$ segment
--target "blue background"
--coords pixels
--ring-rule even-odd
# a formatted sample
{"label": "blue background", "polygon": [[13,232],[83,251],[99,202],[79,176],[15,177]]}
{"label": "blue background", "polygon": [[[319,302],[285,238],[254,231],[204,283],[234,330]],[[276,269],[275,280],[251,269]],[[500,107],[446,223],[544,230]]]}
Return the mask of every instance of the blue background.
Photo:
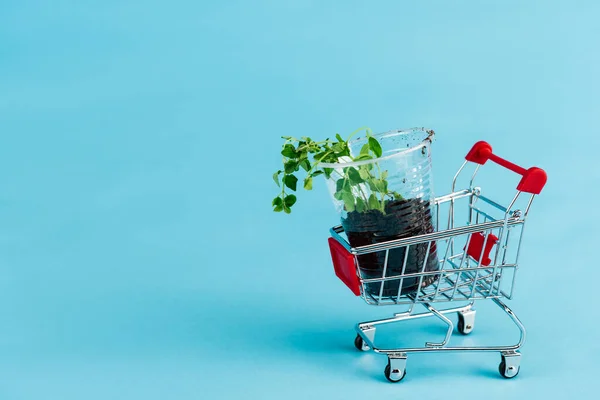
{"label": "blue background", "polygon": [[[595,397],[600,355],[596,286],[600,276],[594,251],[598,242],[598,134],[600,103],[598,1],[375,1],[64,1],[40,2],[3,0],[0,7],[0,399],[65,399],[396,398],[522,398]],[[270,175],[279,168],[281,135],[323,137],[347,133],[364,124],[378,131],[422,125],[436,130],[434,169],[437,194],[448,192],[452,175],[473,142],[483,139],[492,143],[496,152],[526,166],[537,165],[548,170],[549,184],[534,205],[526,234],[515,300],[510,303],[529,329],[519,378],[507,382],[497,374],[498,354],[426,354],[409,356],[407,380],[395,386],[384,381],[385,357],[358,353],[353,346],[353,323],[389,314],[394,309],[369,307],[353,296],[333,275],[326,243],[328,228],[339,221],[323,184],[301,194],[292,215],[273,214],[269,202],[278,193]],[[479,305],[477,327],[465,344],[506,343],[517,340],[517,331],[486,301]],[[389,339],[422,341],[442,337],[443,326],[435,321],[411,322],[389,331]],[[510,198],[517,177],[491,165],[484,188]]]}

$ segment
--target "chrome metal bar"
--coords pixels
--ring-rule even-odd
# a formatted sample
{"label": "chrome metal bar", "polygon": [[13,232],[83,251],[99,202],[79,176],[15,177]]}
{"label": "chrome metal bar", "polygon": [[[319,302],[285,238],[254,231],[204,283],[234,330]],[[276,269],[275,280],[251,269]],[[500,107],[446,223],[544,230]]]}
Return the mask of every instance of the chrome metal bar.
{"label": "chrome metal bar", "polygon": [[[491,231],[484,231],[484,240],[478,262],[477,267],[480,267],[482,262],[485,251],[486,245]],[[471,292],[471,297],[473,296],[476,286],[475,282],[477,282],[477,278],[479,274],[479,269],[478,269],[475,276],[473,288]]]}
{"label": "chrome metal bar", "polygon": [[478,198],[475,194],[469,198],[469,218],[467,223],[468,225],[472,225],[473,223],[473,208]]}
{"label": "chrome metal bar", "polygon": [[430,312],[434,314],[440,319],[447,324],[448,328],[445,337],[443,341],[438,343],[432,342],[427,342],[424,344],[428,347],[438,348],[446,345],[451,337],[454,326],[451,320],[450,320],[440,312],[429,304],[424,302],[423,304]]}
{"label": "chrome metal bar", "polygon": [[[466,234],[488,230],[500,227],[503,225],[504,221],[500,220],[501,221],[491,221],[479,224],[467,226],[463,226],[451,229],[405,238],[392,240],[387,242],[351,248],[350,252],[358,255],[400,247],[408,245],[412,245],[424,243],[431,241],[437,241],[443,239],[460,236]],[[524,221],[511,217],[508,221],[508,225],[518,225],[523,224]]]}
{"label": "chrome metal bar", "polygon": [[509,294],[504,291],[505,290],[500,290],[501,296],[499,297],[504,297],[510,299]]}
{"label": "chrome metal bar", "polygon": [[[448,229],[453,229],[454,227],[454,222],[455,212],[454,210],[455,200],[453,197],[450,201],[449,218],[448,225]],[[464,161],[463,163],[455,175],[453,179],[452,188],[452,192],[454,193],[455,192],[456,182],[458,177],[468,162],[469,161]],[[452,253],[454,253],[454,241],[453,243],[452,241],[451,246]]]}
{"label": "chrome metal bar", "polygon": [[428,242],[428,243],[426,252],[422,268],[421,269],[421,273],[423,273],[424,274],[420,276],[418,285],[417,286],[416,295],[417,293],[415,301],[418,301],[419,294],[421,291],[422,284],[427,263],[428,260],[432,241]]}
{"label": "chrome metal bar", "polygon": [[[454,204],[452,203],[449,210],[447,228],[449,230],[454,228],[454,210],[453,208]],[[451,250],[451,255],[454,255],[455,250],[454,241],[452,241],[449,243]]]}
{"label": "chrome metal bar", "polygon": [[478,208],[473,206],[471,209],[480,215],[486,218],[486,223],[487,221],[488,220],[495,221],[497,220],[484,211]]}
{"label": "chrome metal bar", "polygon": [[513,293],[514,295],[514,291],[516,280],[516,276],[518,269],[518,267],[514,269],[513,274],[512,280],[510,288],[510,295],[506,297],[509,299],[512,299]]}
{"label": "chrome metal bar", "polygon": [[517,192],[513,199],[507,208],[506,214],[510,214],[511,210],[514,205],[519,197],[521,193],[522,192],[518,191]]}
{"label": "chrome metal bar", "polygon": [[479,163],[476,167],[474,172],[471,178],[470,183],[470,188],[474,187],[473,186],[474,181],[477,174],[481,166]]}
{"label": "chrome metal bar", "polygon": [[524,217],[526,218],[528,214],[533,201],[535,197],[535,195],[533,194],[528,202],[525,212]]}
{"label": "chrome metal bar", "polygon": [[[488,274],[484,276],[475,277],[468,272],[462,270],[461,273],[467,275],[470,279],[463,280],[462,283],[459,284],[460,281],[454,282],[451,278],[447,278],[449,282],[453,286],[441,290],[442,293],[447,291],[454,290],[454,286],[455,287],[462,292],[459,292],[464,296],[469,298],[474,296],[468,296],[464,293],[462,291],[462,288],[471,287],[475,287],[478,285],[482,286],[481,282],[485,282],[486,285],[493,284],[493,279],[490,284],[486,281],[491,280],[492,276],[488,271]],[[455,297],[453,295],[451,298]]]}
{"label": "chrome metal bar", "polygon": [[365,286],[365,283],[362,274],[359,262],[358,257],[357,255],[354,255],[354,260],[356,268],[357,276],[359,277],[359,281],[361,285],[362,294],[365,295],[363,294],[367,293]]}
{"label": "chrome metal bar", "polygon": [[[385,278],[388,264],[389,250],[390,249],[386,250],[385,251],[384,267],[383,270],[382,278]],[[384,288],[385,284],[385,281],[382,280],[380,286],[379,297],[379,301],[381,301]]]}
{"label": "chrome metal bar", "polygon": [[[460,264],[458,268],[459,270],[461,269],[464,262],[467,257],[467,250],[469,246],[472,235],[473,234],[469,234],[467,238],[466,247],[465,245],[465,250],[463,253]],[[453,293],[451,297],[454,297],[457,288],[458,282],[462,273],[463,272],[458,272],[457,274],[457,278]]]}
{"label": "chrome metal bar", "polygon": [[[424,318],[433,316],[434,314],[430,312],[423,312],[425,313],[411,314],[407,315],[406,312],[393,317],[363,322],[357,324],[355,328],[360,329],[361,327],[381,325],[396,322],[402,320],[410,320]],[[436,310],[442,314],[446,314],[469,310],[471,306],[463,306],[459,307],[455,307],[441,310]]]}
{"label": "chrome metal bar", "polygon": [[[502,259],[501,263],[503,266],[506,265],[506,256],[509,248],[510,238],[512,230],[513,229],[509,228],[506,233],[505,246],[504,244],[503,251]],[[498,292],[500,289],[500,281],[498,285],[498,291],[495,293],[499,294]],[[501,275],[502,273],[504,271],[501,271]]]}
{"label": "chrome metal bar", "polygon": [[437,283],[435,292],[433,296],[433,299],[435,299],[438,295],[442,282],[445,272],[441,267],[439,275],[440,273],[440,275],[437,280]]}
{"label": "chrome metal bar", "polygon": [[455,175],[452,182],[452,192],[455,192],[456,182],[460,174],[466,165],[467,165],[468,161],[464,161],[463,163]]}
{"label": "chrome metal bar", "polygon": [[[494,277],[497,271],[498,263],[498,257],[500,253],[501,248],[505,249],[504,250],[503,257],[503,264],[504,264],[510,231],[508,225],[509,212],[510,207],[505,213],[504,221],[503,226],[499,230],[498,240],[494,257]],[[518,196],[518,192],[517,195],[512,201],[511,208]],[[493,284],[490,288],[490,292],[489,295],[492,295]],[[504,236],[506,232],[506,239]],[[500,287],[500,285],[497,286]]]}
{"label": "chrome metal bar", "polygon": [[410,245],[409,245],[405,247],[405,252],[402,269],[401,272],[401,277],[399,284],[399,288],[397,297],[397,301],[399,301],[400,297],[401,297],[403,284],[407,261],[410,248]]}
{"label": "chrome metal bar", "polygon": [[495,302],[496,306],[497,305],[506,312],[513,321],[516,324],[520,331],[520,337],[519,341],[513,350],[520,348],[523,344],[526,338],[526,330],[524,326],[520,320],[512,310],[503,302],[499,299],[496,298],[492,300]]}
{"label": "chrome metal bar", "polygon": [[507,209],[503,206],[496,202],[480,194],[480,195],[476,196],[481,200],[482,200],[492,206],[505,213],[507,212]]}
{"label": "chrome metal bar", "polygon": [[[502,286],[502,282],[505,274],[507,273],[508,269],[504,269],[504,265],[502,270],[503,271],[501,271],[497,282],[498,288],[498,290],[501,290]],[[513,277],[516,269],[516,263],[515,266],[513,269]]]}
{"label": "chrome metal bar", "polygon": [[414,301],[413,303],[411,303],[409,308],[406,312],[400,313],[396,313],[395,312],[394,317],[399,317],[411,315],[415,305]]}
{"label": "chrome metal bar", "polygon": [[[454,289],[455,281],[448,277],[444,277],[451,286],[438,291],[443,295],[448,292]],[[473,281],[472,276],[470,280],[465,280],[457,285],[457,289],[462,291],[462,287],[470,287],[473,285]],[[425,299],[425,301],[433,301],[437,296],[437,292],[432,294],[428,294],[421,296],[421,300]],[[489,279],[489,275],[477,278],[481,281]],[[462,296],[469,297],[465,293],[461,292]],[[447,298],[454,300],[453,298],[446,295]]]}
{"label": "chrome metal bar", "polygon": [[438,269],[443,270],[445,266],[448,259],[448,255],[450,248],[450,242],[455,240],[453,239],[455,238],[449,238],[445,241],[447,242],[446,246],[446,250],[444,254],[444,258],[440,261],[441,265]]}
{"label": "chrome metal bar", "polygon": [[441,196],[437,197],[434,199],[434,203],[438,204],[442,204],[448,202],[453,199],[457,200],[462,198],[471,196],[473,194],[472,190],[471,190],[466,189],[462,190],[451,193]]}
{"label": "chrome metal bar", "polygon": [[[491,298],[511,319],[520,330],[520,336],[519,340],[516,344],[503,346],[484,346],[478,347],[472,346],[450,347],[433,347],[411,348],[387,349],[381,349],[376,347],[372,342],[368,342],[370,346],[376,353],[385,354],[403,352],[428,352],[453,351],[458,352],[463,351],[494,352],[515,351],[521,348],[526,338],[526,331],[524,325],[509,307],[499,299],[495,298]],[[373,322],[369,323],[357,324],[357,331],[364,341],[366,338],[361,331],[360,326],[363,325],[373,326]],[[452,312],[456,312],[459,310],[441,310],[440,313],[445,314]],[[393,322],[404,319],[392,319],[386,322]],[[467,306],[463,308],[465,311],[471,308]],[[430,316],[433,314],[430,312],[425,316]]]}
{"label": "chrome metal bar", "polygon": [[[385,281],[389,281],[396,280],[402,278],[408,278],[419,277],[428,275],[432,275],[432,271],[426,271],[422,272],[419,272],[407,274],[390,276],[383,278],[366,278],[362,280],[366,283],[371,283]],[[455,271],[463,273],[467,272],[472,271],[490,270],[491,268],[484,266],[482,267],[473,267],[456,269]],[[512,264],[508,264],[507,267],[514,265]]]}

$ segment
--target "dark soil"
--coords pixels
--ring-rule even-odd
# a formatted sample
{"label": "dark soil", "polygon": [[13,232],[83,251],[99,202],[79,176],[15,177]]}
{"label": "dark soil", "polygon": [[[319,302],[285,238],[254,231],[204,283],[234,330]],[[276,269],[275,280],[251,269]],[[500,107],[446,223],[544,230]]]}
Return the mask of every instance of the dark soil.
{"label": "dark soil", "polygon": [[[355,211],[348,213],[347,218],[341,221],[351,246],[357,247],[434,232],[430,203],[419,199],[404,199],[386,203],[386,215],[377,210],[371,210],[360,213]],[[363,278],[382,278],[385,258],[385,250],[358,256],[359,268]],[[425,243],[409,247],[405,274],[420,272],[424,263],[428,245]],[[401,275],[406,252],[406,247],[389,250],[387,276]],[[384,281],[383,297],[394,297],[398,295],[400,280]],[[438,263],[435,243],[432,243],[426,266],[424,271],[438,271]],[[403,279],[401,295],[415,292],[419,283],[419,277]],[[368,294],[378,297],[382,282],[367,283],[364,288]],[[422,288],[434,282],[437,275],[424,275]]]}

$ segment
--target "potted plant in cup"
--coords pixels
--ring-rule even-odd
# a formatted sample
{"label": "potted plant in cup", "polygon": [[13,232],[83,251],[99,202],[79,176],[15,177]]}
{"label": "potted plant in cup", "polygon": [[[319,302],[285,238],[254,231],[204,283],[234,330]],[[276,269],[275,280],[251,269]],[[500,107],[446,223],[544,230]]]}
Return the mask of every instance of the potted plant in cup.
{"label": "potted plant in cup", "polygon": [[[326,180],[335,204],[340,212],[342,225],[351,246],[356,247],[433,232],[435,220],[430,202],[433,198],[430,170],[431,166],[430,145],[435,132],[421,128],[392,131],[376,135],[368,128],[362,128],[352,133],[345,141],[338,133],[335,140],[315,141],[308,137],[298,139],[286,136],[281,153],[283,157],[283,168],[274,174],[273,178],[281,190],[272,203],[273,211],[290,213],[297,200],[295,193],[301,184],[307,191],[312,189],[314,179],[321,175]],[[438,265],[435,245],[431,247],[426,258],[427,244],[411,246],[406,255],[406,248],[399,248],[388,251],[386,276],[400,276],[406,258],[405,274],[420,272],[425,264],[425,271],[437,271]],[[404,278],[401,290],[399,279],[365,284],[364,288],[369,294],[378,296],[383,283],[382,295],[386,297],[415,292],[419,283],[419,277]],[[383,251],[358,256],[358,268],[362,278],[382,278],[386,255]],[[433,273],[422,278],[422,287],[431,284],[436,277]],[[363,132],[364,136],[356,136]]]}

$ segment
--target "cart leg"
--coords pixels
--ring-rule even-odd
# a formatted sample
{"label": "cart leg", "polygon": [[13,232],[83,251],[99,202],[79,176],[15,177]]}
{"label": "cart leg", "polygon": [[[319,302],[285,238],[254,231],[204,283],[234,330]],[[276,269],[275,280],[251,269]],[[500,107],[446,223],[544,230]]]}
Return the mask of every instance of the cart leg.
{"label": "cart leg", "polygon": [[[360,326],[359,328],[363,335],[373,344],[375,338],[376,328],[371,326]],[[357,334],[355,341],[355,347],[359,350],[363,351],[367,351],[371,349],[369,345],[363,338],[360,334]]]}
{"label": "cart leg", "polygon": [[443,341],[438,343],[430,342],[426,342],[426,347],[444,347],[448,342],[451,336],[454,327],[452,322],[445,316],[440,312],[433,307],[428,303],[422,303],[422,305],[428,309],[432,314],[436,316],[440,319],[447,324],[448,328],[445,337]]}
{"label": "cart leg", "polygon": [[526,338],[526,330],[523,324],[510,308],[498,298],[491,298],[506,314],[508,314],[512,321],[516,324],[520,331],[520,338],[518,343],[506,351],[511,350],[513,351],[519,349],[523,344]]}
{"label": "cart leg", "polygon": [[506,351],[501,353],[502,360],[499,366],[499,371],[502,376],[507,379],[514,378],[519,373],[520,367],[521,354],[516,351]]}
{"label": "cart leg", "polygon": [[406,363],[407,357],[406,353],[389,353],[388,356],[388,363],[385,369],[385,375],[387,379],[391,382],[399,382],[405,377],[406,373]]}
{"label": "cart leg", "polygon": [[469,310],[465,311],[458,312],[458,320],[457,329],[461,334],[466,335],[472,332],[474,328],[475,324],[475,320],[476,310]]}

